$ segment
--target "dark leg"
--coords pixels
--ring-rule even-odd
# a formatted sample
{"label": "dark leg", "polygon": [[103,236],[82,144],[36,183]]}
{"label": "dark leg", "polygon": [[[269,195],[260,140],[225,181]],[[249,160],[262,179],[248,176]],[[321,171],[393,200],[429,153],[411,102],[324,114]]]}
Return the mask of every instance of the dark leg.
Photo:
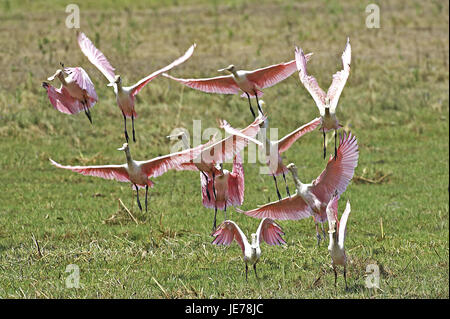
{"label": "dark leg", "polygon": [[319,222],[315,221],[316,234],[317,240],[317,245],[320,246],[321,238],[319,231],[318,223]]}
{"label": "dark leg", "polygon": [[126,123],[126,117],[124,113],[122,112],[124,120],[124,129],[125,137],[128,144],[129,141],[129,137],[127,132]]}
{"label": "dark leg", "polygon": [[137,203],[140,210],[142,211],[142,207],[139,199],[138,186],[136,185],[134,185],[136,189],[137,195]]}
{"label": "dark leg", "polygon": [[227,210],[226,212],[227,208],[226,202],[225,201],[224,212],[224,220],[227,220]]}
{"label": "dark leg", "polygon": [[333,264],[333,269],[335,277],[335,281],[334,285],[336,288],[337,284],[337,273],[336,268]]}
{"label": "dark leg", "polygon": [[216,196],[215,181],[215,174],[213,170],[212,175],[212,181],[213,185],[212,183],[213,190],[214,200],[216,200]]}
{"label": "dark leg", "polygon": [[259,99],[258,98],[257,93],[255,90],[254,93],[256,98],[258,109],[261,113],[262,115],[263,113],[263,111],[259,103]]}
{"label": "dark leg", "polygon": [[283,171],[283,178],[286,186],[286,190],[287,194],[289,197],[291,196],[290,193],[286,179],[285,174]]}
{"label": "dark leg", "polygon": [[145,199],[145,203],[146,213],[148,213],[148,185],[146,185],[145,190],[146,188]]}
{"label": "dark leg", "polygon": [[245,271],[246,281],[248,281],[248,266],[246,262],[245,267]]}
{"label": "dark leg", "polygon": [[216,221],[217,211],[217,207],[215,203],[215,212],[213,224],[213,229],[212,231],[214,232],[216,228]]}
{"label": "dark leg", "polygon": [[85,113],[89,120],[92,125],[92,120],[91,116],[90,111],[87,107],[87,105],[85,101],[82,102],[84,109]]}
{"label": "dark leg", "polygon": [[346,277],[346,265],[344,265],[344,274],[345,286],[345,290],[348,290],[347,282]]}
{"label": "dark leg", "polygon": [[274,174],[272,175],[275,182],[276,189],[279,201],[280,199],[280,202],[282,198],[281,197],[278,187],[276,178]]}
{"label": "dark leg", "polygon": [[321,226],[322,234],[325,241],[326,238],[326,233],[324,228],[324,224],[322,223],[321,222]]}
{"label": "dark leg", "polygon": [[258,278],[257,272],[256,269],[256,262],[253,266],[253,267],[255,274],[256,278]]}
{"label": "dark leg", "polygon": [[325,160],[326,156],[326,135],[324,129],[323,130],[323,157]]}
{"label": "dark leg", "polygon": [[206,173],[202,171],[202,173],[206,179],[206,192],[208,200],[209,202],[211,199],[211,197],[209,192],[208,181],[208,177]]}
{"label": "dark leg", "polygon": [[251,105],[250,97],[248,93],[246,92],[245,92],[248,98],[249,106],[250,106],[250,110],[254,118],[256,118],[255,112],[254,111]]}
{"label": "dark leg", "polygon": [[337,143],[337,130],[335,130],[334,139],[335,137],[335,153],[334,158],[336,161],[337,157],[337,145],[336,147]]}
{"label": "dark leg", "polygon": [[133,137],[133,141],[136,142],[135,136],[134,121],[134,116],[133,114],[131,118],[132,120],[132,129]]}

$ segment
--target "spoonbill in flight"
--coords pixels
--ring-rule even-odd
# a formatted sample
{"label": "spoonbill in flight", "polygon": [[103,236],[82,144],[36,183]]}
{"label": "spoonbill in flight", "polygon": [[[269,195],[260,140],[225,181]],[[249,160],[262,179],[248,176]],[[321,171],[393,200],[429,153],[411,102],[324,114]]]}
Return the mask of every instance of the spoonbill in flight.
{"label": "spoonbill in flight", "polygon": [[347,222],[351,209],[349,200],[347,202],[346,207],[339,222],[338,217],[338,203],[339,197],[336,193],[330,201],[327,206],[326,211],[328,220],[329,228],[329,244],[328,248],[330,255],[332,259],[332,266],[334,271],[335,279],[335,287],[337,283],[337,273],[336,266],[339,265],[343,266],[344,270],[345,289],[347,290],[346,272],[347,258],[344,246],[344,243],[346,235],[346,228]]}
{"label": "spoonbill in flight", "polygon": [[[262,89],[272,86],[282,81],[291,75],[296,71],[296,63],[294,59],[292,61],[269,66],[251,71],[239,70],[233,65],[229,65],[228,67],[218,70],[218,72],[227,72],[231,74],[227,75],[210,78],[192,79],[187,79],[177,78],[164,73],[163,76],[174,80],[194,89],[209,93],[232,94],[238,94],[242,91],[242,97],[247,96],[251,113],[255,119],[256,116],[251,104],[250,98],[256,97],[258,108],[263,114],[258,98],[263,95]],[[306,54],[305,60],[309,60],[313,53]]]}
{"label": "spoonbill in flight", "polygon": [[326,207],[335,192],[339,195],[345,191],[354,174],[355,167],[357,166],[359,155],[357,141],[355,137],[350,134],[347,137],[345,133],[341,139],[337,153],[338,157],[335,161],[331,155],[326,167],[318,177],[309,184],[303,184],[298,177],[297,168],[293,163],[289,164],[287,168],[292,174],[296,187],[296,193],[291,197],[287,197],[279,201],[272,202],[252,210],[244,212],[237,207],[236,210],[249,216],[257,218],[269,217],[274,219],[287,220],[296,220],[306,218],[312,215],[314,219],[318,244],[320,244],[321,237],[319,233],[318,222],[323,223],[327,220]]}
{"label": "spoonbill in flight", "polygon": [[312,76],[308,75],[306,67],[307,59],[302,50],[296,47],[295,53],[296,63],[299,74],[300,80],[313,98],[319,110],[321,116],[323,120],[321,129],[323,133],[324,143],[324,160],[326,156],[326,150],[325,133],[330,130],[334,129],[335,145],[335,159],[337,158],[336,143],[337,135],[337,131],[341,126],[336,116],[336,108],[341,94],[348,78],[350,70],[351,56],[351,48],[349,38],[347,38],[346,46],[342,55],[343,70],[338,72],[333,75],[332,83],[326,94],[319,86],[316,79]]}
{"label": "spoonbill in flight", "polygon": [[119,165],[85,166],[68,166],[62,165],[49,158],[51,164],[59,168],[67,169],[85,175],[100,177],[106,179],[113,179],[122,182],[130,182],[136,191],[137,201],[138,206],[142,211],[142,207],[139,198],[139,188],[145,188],[146,192],[145,197],[145,206],[147,211],[148,188],[153,187],[154,183],[148,178],[157,177],[185,162],[190,160],[198,154],[198,150],[191,149],[162,156],[146,161],[136,161],[132,159],[128,143],[124,143],[122,147],[117,150],[124,151],[126,155],[127,163]]}
{"label": "spoonbill in flight", "polygon": [[126,141],[129,141],[126,125],[126,118],[131,116],[133,135],[133,141],[135,141],[134,119],[138,116],[135,110],[135,95],[139,93],[145,85],[159,75],[184,62],[192,56],[196,44],[194,44],[186,51],[184,55],[174,61],[170,64],[154,72],[131,86],[123,86],[121,76],[115,74],[115,70],[101,51],[97,49],[88,37],[83,33],[78,33],[77,37],[79,46],[83,53],[93,65],[97,67],[102,74],[106,77],[109,82],[108,86],[113,86],[117,103],[122,112],[124,120],[124,130]]}
{"label": "spoonbill in flight", "polygon": [[[317,118],[298,128],[281,139],[276,141],[272,141],[268,139],[267,134],[269,127],[269,121],[267,116],[264,121],[260,126],[261,130],[260,132],[264,140],[263,147],[265,153],[270,174],[272,175],[275,183],[278,199],[281,200],[281,195],[279,191],[276,176],[282,174],[285,183],[287,195],[290,197],[290,192],[286,180],[285,174],[288,171],[286,167],[283,163],[281,154],[290,148],[294,142],[305,134],[312,131],[317,128],[317,126],[321,124],[322,118]],[[228,134],[235,134],[236,130],[227,123],[222,126]],[[266,105],[262,99],[259,104]]]}
{"label": "spoonbill in flight", "polygon": [[63,113],[70,114],[75,114],[83,110],[91,123],[92,124],[91,114],[89,109],[94,106],[98,99],[93,83],[84,69],[80,67],[65,67],[61,63],[62,69],[57,70],[54,75],[48,78],[48,81],[52,81],[57,77],[60,81],[62,86],[58,89],[54,88],[53,86],[45,82],[41,85],[46,89],[50,102],[54,108]]}
{"label": "spoonbill in flight", "polygon": [[[202,203],[207,208],[214,208],[215,212],[213,226],[213,232],[216,228],[216,217],[218,209],[224,211],[225,221],[226,219],[226,213],[227,207],[234,206],[241,206],[244,200],[244,171],[241,157],[238,152],[234,159],[232,172],[229,171],[223,168],[223,163],[216,164],[216,168],[219,173],[215,176],[214,183],[215,194],[213,190],[213,178],[207,178],[200,172],[202,195]],[[207,194],[212,192],[214,195],[214,199],[207,195]]]}
{"label": "spoonbill in flight", "polygon": [[255,276],[258,278],[256,270],[256,265],[260,258],[261,254],[260,244],[263,240],[269,245],[281,245],[286,243],[282,237],[284,233],[280,226],[271,219],[269,218],[264,218],[261,222],[256,232],[256,233],[251,234],[251,245],[248,241],[245,235],[236,223],[230,220],[227,220],[220,224],[216,231],[211,235],[215,237],[211,244],[220,245],[230,245],[234,238],[242,249],[245,265],[245,269],[246,279],[247,281],[248,268],[248,264],[252,265],[255,272]]}

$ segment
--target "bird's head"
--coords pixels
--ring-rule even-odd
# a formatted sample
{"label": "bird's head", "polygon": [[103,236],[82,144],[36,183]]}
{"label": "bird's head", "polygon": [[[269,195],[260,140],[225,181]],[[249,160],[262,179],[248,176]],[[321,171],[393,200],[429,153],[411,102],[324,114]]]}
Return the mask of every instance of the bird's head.
{"label": "bird's head", "polygon": [[225,72],[234,73],[235,71],[235,66],[232,64],[227,67],[222,69],[217,70],[219,71],[217,72]]}
{"label": "bird's head", "polygon": [[296,175],[297,173],[297,168],[295,164],[293,163],[291,163],[287,165],[286,168],[292,173]]}
{"label": "bird's head", "polygon": [[56,77],[60,78],[64,76],[63,70],[61,69],[59,69],[55,72],[56,73],[47,79],[49,81],[53,81],[55,78]]}
{"label": "bird's head", "polygon": [[129,148],[128,143],[124,143],[123,146],[117,149],[119,151],[127,151]]}
{"label": "bird's head", "polygon": [[256,233],[252,233],[251,236],[252,244],[250,245],[255,246],[257,245],[257,235]]}
{"label": "bird's head", "polygon": [[215,163],[215,168],[219,171],[223,173],[223,163],[217,163],[216,165]]}
{"label": "bird's head", "polygon": [[329,229],[328,233],[331,234],[337,233],[336,232],[336,221],[331,221],[329,225]]}
{"label": "bird's head", "polygon": [[121,76],[120,75],[116,75],[115,78],[115,80],[114,81],[109,83],[108,85],[107,83],[107,86],[111,86],[118,85],[122,83],[121,78]]}
{"label": "bird's head", "polygon": [[166,138],[171,139],[176,139],[181,140],[185,135],[186,137],[186,133],[183,131],[181,131],[178,133],[166,136]]}

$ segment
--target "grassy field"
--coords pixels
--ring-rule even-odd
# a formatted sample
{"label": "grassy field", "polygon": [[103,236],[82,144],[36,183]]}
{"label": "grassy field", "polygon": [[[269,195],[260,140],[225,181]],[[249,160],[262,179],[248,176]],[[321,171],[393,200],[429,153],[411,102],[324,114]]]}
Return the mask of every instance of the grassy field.
{"label": "grassy field", "polygon": [[[76,43],[75,31],[65,27],[67,1],[22,1],[0,0],[0,70],[0,298],[415,298],[449,298],[449,40],[449,7],[447,1],[381,1],[380,6],[381,28],[365,28],[367,1],[262,2],[222,1],[90,1],[80,2],[81,28],[106,55],[126,83],[133,83],[182,54],[195,41],[198,47],[190,60],[170,72],[179,77],[205,77],[217,75],[217,70],[232,63],[246,70],[294,59],[294,45],[315,53],[307,68],[325,89],[331,82],[331,75],[341,67],[340,57],[348,35],[352,45],[352,70],[339,104],[339,118],[358,138],[360,156],[354,179],[341,198],[340,212],[349,198],[352,208],[348,226],[347,246],[350,262],[348,273],[349,292],[345,290],[341,271],[336,290],[326,242],[317,248],[313,219],[279,222],[285,231],[286,247],[263,246],[258,281],[251,272],[246,284],[240,248],[234,243],[228,249],[211,245],[210,231],[214,212],[201,206],[199,174],[194,172],[169,172],[155,180],[148,214],[139,212],[130,185],[81,175],[51,167],[48,158],[70,165],[125,163],[124,154],[115,150],[123,144],[123,119],[105,79],[83,56]],[[202,120],[202,128],[217,127],[217,118],[224,118],[237,128],[247,125],[252,119],[245,98],[200,93],[161,77],[150,83],[138,96],[136,125],[137,143],[131,143],[131,151],[136,159],[147,159],[170,152],[172,143],[165,138],[176,126],[192,130],[193,120]],[[68,116],[52,109],[41,83],[57,69],[61,60],[67,66],[82,66],[91,76],[100,99],[92,110],[93,126],[83,114]],[[264,99],[272,127],[278,127],[280,137],[317,116],[318,110],[295,74],[283,82],[265,91]],[[308,183],[323,170],[321,135],[317,130],[298,141],[285,155],[285,163],[296,162],[301,180]],[[277,198],[271,177],[259,175],[259,164],[245,164],[245,200],[242,209],[250,209]],[[381,270],[380,289],[370,290],[365,287],[365,272],[368,264],[377,264]],[[256,230],[259,221],[230,210],[229,217],[238,223],[247,235]],[[80,289],[66,288],[66,266],[75,263],[80,269]],[[137,223],[119,205],[119,198],[130,209]],[[386,175],[379,183],[367,183],[363,179],[376,180]],[[40,244],[40,256],[34,239]],[[290,189],[295,188],[289,175]]]}

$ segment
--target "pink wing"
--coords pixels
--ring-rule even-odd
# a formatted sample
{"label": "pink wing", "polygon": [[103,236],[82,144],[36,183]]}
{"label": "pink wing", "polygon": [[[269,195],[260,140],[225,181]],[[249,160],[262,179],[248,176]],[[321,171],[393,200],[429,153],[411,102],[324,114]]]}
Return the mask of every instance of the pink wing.
{"label": "pink wing", "polygon": [[[269,66],[264,68],[257,69],[246,74],[247,79],[255,84],[259,89],[270,87],[282,81],[291,75],[296,71],[296,61],[292,59],[292,61]],[[312,53],[306,54],[306,61],[308,61],[312,55]]]}
{"label": "pink wing", "polygon": [[94,85],[90,78],[84,69],[80,67],[75,67],[73,68],[67,67],[64,69],[66,73],[68,73],[71,78],[72,79],[79,85],[81,89],[85,90],[89,98],[89,103],[88,108],[92,107],[98,101],[98,97],[95,90]]}
{"label": "pink wing", "polygon": [[114,69],[109,62],[105,56],[101,51],[97,49],[91,41],[84,33],[80,32],[77,37],[78,42],[79,46],[83,53],[89,60],[93,65],[97,67],[102,74],[107,78],[110,83],[115,81],[115,76]]}
{"label": "pink wing", "polygon": [[59,111],[66,114],[75,114],[83,110],[83,105],[77,100],[72,97],[69,93],[63,86],[59,89],[57,89],[45,82],[41,85],[46,89],[48,97],[53,107]]}
{"label": "pink wing", "polygon": [[234,238],[241,248],[243,254],[245,251],[245,242],[247,242],[246,236],[242,232],[236,223],[230,220],[226,220],[221,224],[217,228],[212,235],[212,236],[216,238],[212,241],[212,244],[219,245],[230,245]]}
{"label": "pink wing", "polygon": [[326,103],[326,94],[319,86],[316,79],[314,77],[307,74],[306,63],[306,58],[303,52],[303,50],[296,47],[295,54],[296,65],[299,72],[299,76],[300,80],[305,87],[313,98],[318,108],[322,111]]}
{"label": "pink wing", "polygon": [[330,101],[330,106],[331,110],[335,110],[337,106],[339,98],[342,92],[347,80],[349,76],[351,59],[351,47],[349,42],[349,38],[347,38],[347,43],[342,56],[343,70],[340,71],[334,74],[332,83],[328,90],[327,95]]}
{"label": "pink wing", "polygon": [[264,218],[261,222],[258,228],[257,233],[257,240],[259,244],[261,241],[265,241],[269,245],[279,245],[286,244],[285,240],[281,237],[284,233],[280,226],[271,219],[269,218]]}
{"label": "pink wing", "polygon": [[244,198],[245,185],[244,180],[244,171],[241,157],[238,152],[235,157],[233,165],[233,169],[228,178],[228,201],[227,206],[239,206],[243,204]]}
{"label": "pink wing", "polygon": [[111,179],[116,180],[122,182],[130,182],[129,176],[127,171],[125,167],[127,165],[115,165],[93,166],[65,166],[60,164],[56,162],[51,159],[49,159],[52,164],[53,165],[59,168],[67,169],[84,175],[100,177],[106,179]]}
{"label": "pink wing", "polygon": [[357,166],[359,153],[358,152],[358,146],[356,138],[349,133],[348,138],[344,132],[344,136],[341,138],[337,153],[337,158],[336,160],[331,156],[325,169],[313,183],[312,191],[322,203],[328,203],[332,196],[336,191],[339,196],[345,191],[354,174],[355,167]]}
{"label": "pink wing", "polygon": [[196,46],[196,44],[193,44],[185,53],[185,54],[174,61],[170,64],[154,72],[148,76],[142,79],[132,87],[131,91],[133,96],[139,93],[142,88],[149,82],[160,74],[168,71],[174,67],[184,62],[191,57],[193,53]]}
{"label": "pink wing", "polygon": [[304,125],[284,137],[278,141],[278,152],[281,153],[285,152],[297,139],[301,137],[305,134],[312,131],[318,127],[322,122],[321,116]]}
{"label": "pink wing", "polygon": [[238,94],[240,90],[238,86],[231,75],[200,79],[186,79],[176,78],[165,73],[163,73],[163,76],[179,82],[185,85],[194,89],[209,93],[234,94]]}
{"label": "pink wing", "polygon": [[[202,203],[204,207],[213,209],[215,207],[214,202],[213,188],[212,186],[213,180],[211,176],[208,176],[208,183],[207,180],[202,172],[200,172],[201,185],[202,197]],[[208,190],[210,195],[210,199],[208,199],[207,192],[207,188]]]}
{"label": "pink wing", "polygon": [[268,217],[273,219],[286,220],[296,220],[306,218],[312,215],[312,211],[310,208],[300,196],[294,196],[285,198],[280,201],[272,202],[255,209],[245,212],[236,207],[236,211],[240,212],[252,217],[257,218],[263,218]]}
{"label": "pink wing", "polygon": [[241,134],[239,136],[235,135],[231,135],[217,142],[212,144],[204,149],[201,153],[202,159],[205,163],[222,163],[231,158],[242,150],[247,146],[249,140],[248,137],[253,138],[256,136],[260,129],[259,125],[264,122],[264,117],[260,114],[249,126],[241,130]]}

